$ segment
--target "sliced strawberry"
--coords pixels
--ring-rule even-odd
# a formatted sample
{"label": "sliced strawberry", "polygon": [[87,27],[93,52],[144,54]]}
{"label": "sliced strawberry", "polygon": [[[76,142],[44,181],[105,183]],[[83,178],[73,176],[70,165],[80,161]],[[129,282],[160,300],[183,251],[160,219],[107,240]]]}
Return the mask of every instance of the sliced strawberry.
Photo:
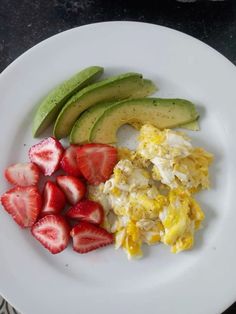
{"label": "sliced strawberry", "polygon": [[5,177],[9,183],[13,184],[14,185],[23,186],[36,185],[39,181],[40,175],[40,171],[38,167],[35,164],[31,163],[19,163],[9,166],[5,171]]}
{"label": "sliced strawberry", "polygon": [[104,211],[102,207],[99,203],[89,200],[82,200],[68,210],[66,214],[68,218],[83,220],[81,221],[85,221],[96,224],[101,224],[103,220],[104,216]]}
{"label": "sliced strawberry", "polygon": [[59,167],[60,161],[62,157],[64,150],[64,149],[60,142],[54,138],[53,137],[49,137],[49,138],[43,140],[37,144],[31,147],[29,151],[29,157],[32,162],[38,165],[44,174],[45,176],[49,176],[53,174]]}
{"label": "sliced strawberry", "polygon": [[66,202],[66,198],[65,195],[58,186],[54,183],[50,181],[49,181],[45,183],[43,194],[44,202],[43,207],[41,212],[41,216],[47,215],[50,214],[59,214],[65,206]]}
{"label": "sliced strawberry", "polygon": [[69,237],[70,227],[62,216],[51,215],[47,215],[39,220],[31,229],[33,235],[41,244],[53,254],[56,254],[64,250],[67,246],[69,242]]}
{"label": "sliced strawberry", "polygon": [[70,233],[70,234],[73,239],[73,248],[76,252],[81,253],[86,253],[90,251],[95,250],[99,248],[110,244],[113,243],[113,235],[109,233],[104,229],[94,225],[87,222],[81,222],[73,228]]}
{"label": "sliced strawberry", "polygon": [[116,148],[108,145],[102,144],[87,144],[80,146],[77,150],[77,158],[79,167],[82,174],[91,185],[97,185],[102,182],[106,181],[111,175],[114,167],[117,162],[117,152]]}
{"label": "sliced strawberry", "polygon": [[65,151],[64,154],[60,163],[61,167],[67,174],[75,176],[80,176],[81,174],[80,170],[79,169],[77,158],[77,152],[78,146],[74,145],[70,145]]}
{"label": "sliced strawberry", "polygon": [[57,178],[57,182],[58,184],[65,194],[69,203],[73,205],[74,205],[81,200],[84,196],[86,192],[86,187],[84,183],[79,179],[75,177],[71,176],[58,176]]}
{"label": "sliced strawberry", "polygon": [[5,209],[12,217],[16,222],[16,223],[22,227],[31,227],[35,222],[41,209],[42,205],[42,200],[37,188],[34,186],[21,187],[17,186],[17,187],[11,189],[1,196],[1,200],[2,204]]}

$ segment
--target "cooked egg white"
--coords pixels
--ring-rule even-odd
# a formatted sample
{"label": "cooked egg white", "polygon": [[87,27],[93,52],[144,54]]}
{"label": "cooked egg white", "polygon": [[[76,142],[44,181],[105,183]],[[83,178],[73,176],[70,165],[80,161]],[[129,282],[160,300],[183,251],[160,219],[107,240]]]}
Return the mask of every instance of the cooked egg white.
{"label": "cooked egg white", "polygon": [[201,223],[204,218],[204,214],[200,207],[197,203],[191,196],[190,192],[186,190],[177,189],[169,191],[168,200],[168,206],[165,206],[159,216],[161,221],[164,228],[164,232],[162,236],[162,241],[163,243],[171,246],[171,250],[173,253],[177,253],[183,250],[191,249],[194,241],[194,232],[199,228]]}
{"label": "cooked egg white", "polygon": [[212,155],[201,148],[194,148],[187,136],[182,133],[171,130],[165,130],[161,131],[150,125],[144,125],[141,129],[137,151],[131,151],[126,148],[118,148],[119,161],[114,168],[113,173],[109,180],[95,187],[89,186],[89,198],[101,203],[105,210],[105,219],[102,227],[115,234],[115,249],[123,248],[129,259],[142,257],[142,244],[154,245],[161,242],[170,247],[172,253],[176,253],[193,247],[195,231],[199,229],[204,218],[204,214],[199,205],[194,199],[192,193],[209,187],[208,168],[212,160]]}
{"label": "cooked egg white", "polygon": [[[157,187],[151,177],[151,173],[144,168],[140,168],[133,164],[131,160],[125,159],[118,162],[114,169],[113,174],[109,180],[95,188],[89,188],[89,197],[100,202],[101,198],[104,203],[109,204],[117,218],[112,222],[108,214],[106,217],[104,227],[108,230],[115,232],[115,243],[116,248],[122,247],[127,252],[128,258],[141,257],[142,255],[141,247],[143,242],[153,244],[160,241],[160,232],[163,228],[158,215],[162,207],[164,200],[164,196],[160,195]],[[106,202],[103,200],[105,196]]]}
{"label": "cooked egg white", "polygon": [[208,168],[212,161],[213,157],[212,155],[201,148],[194,148],[191,143],[189,138],[184,135],[183,133],[167,129],[162,131],[150,125],[145,125],[140,129],[139,144],[137,151],[138,154],[147,161],[152,162],[152,177],[156,180],[158,180],[172,189],[181,187],[195,191],[209,187],[209,181]]}

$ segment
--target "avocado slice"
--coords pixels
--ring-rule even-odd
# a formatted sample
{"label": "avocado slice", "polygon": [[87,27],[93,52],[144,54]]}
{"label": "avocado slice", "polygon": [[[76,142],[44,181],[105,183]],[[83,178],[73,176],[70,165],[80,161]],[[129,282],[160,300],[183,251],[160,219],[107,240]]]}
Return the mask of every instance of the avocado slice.
{"label": "avocado slice", "polygon": [[89,142],[90,134],[91,131],[96,122],[105,111],[106,110],[110,107],[116,103],[113,102],[107,102],[103,103],[100,103],[96,105],[92,106],[82,113],[79,118],[76,122],[74,126],[70,135],[70,143],[73,144],[78,144],[87,143]]}
{"label": "avocado slice", "polygon": [[107,109],[95,124],[90,134],[90,141],[97,143],[116,143],[116,133],[120,126],[127,124],[138,126],[148,123],[153,125],[161,129],[177,127],[183,124],[191,122],[197,119],[198,114],[193,103],[183,99],[173,99],[151,98],[142,98],[138,99],[132,99],[119,102]]}
{"label": "avocado slice", "polygon": [[[70,143],[74,144],[87,143],[89,142],[90,133],[94,125],[99,118],[105,111],[108,107],[110,107],[116,103],[114,102],[106,102],[104,103],[100,103],[96,105],[92,106],[86,110],[80,115],[78,119],[74,125],[70,134]],[[144,83],[143,87],[144,88],[139,90],[135,93],[134,98],[139,98],[141,94],[141,96],[145,96],[144,90],[145,91],[149,94],[155,90],[156,90],[155,86],[153,85],[152,81],[146,79],[145,78],[143,83]]]}
{"label": "avocado slice", "polygon": [[98,66],[91,66],[77,73],[68,80],[64,81],[50,92],[42,101],[37,109],[36,113],[34,117],[32,130],[34,138],[35,137],[41,134],[56,118],[61,109],[68,100],[73,94],[77,92],[84,87],[93,82],[103,73],[103,68]]}
{"label": "avocado slice", "polygon": [[85,88],[74,95],[66,104],[62,109],[55,123],[54,130],[54,136],[59,139],[62,138],[67,137],[70,133],[74,124],[82,112],[89,108],[91,106],[97,104],[101,102],[112,101],[120,100],[128,98],[135,97],[135,94],[138,93],[138,97],[143,97],[153,93],[156,89],[155,85],[151,81],[143,79],[141,74],[135,73],[127,73],[117,76],[111,77],[107,79],[90,85]]}
{"label": "avocado slice", "polygon": [[197,118],[196,120],[180,126],[178,127],[193,131],[199,131],[200,129],[199,123]]}

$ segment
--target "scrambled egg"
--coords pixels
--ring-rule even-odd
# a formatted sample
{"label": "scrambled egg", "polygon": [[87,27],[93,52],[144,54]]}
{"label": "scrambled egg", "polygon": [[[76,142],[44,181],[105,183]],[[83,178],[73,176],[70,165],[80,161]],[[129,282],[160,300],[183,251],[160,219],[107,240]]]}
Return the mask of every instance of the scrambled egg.
{"label": "scrambled egg", "polygon": [[183,250],[189,249],[192,247],[194,240],[194,231],[200,228],[201,222],[204,218],[204,214],[201,209],[197,202],[191,197],[190,193],[186,190],[176,189],[178,190],[170,190],[168,197],[168,206],[163,208],[163,209],[159,216],[162,223],[165,231],[162,240],[163,243],[171,246],[171,250],[173,253],[177,253]]}
{"label": "scrambled egg", "polygon": [[208,168],[213,156],[200,148],[194,148],[187,137],[182,133],[171,130],[165,130],[161,131],[150,125],[144,125],[141,129],[137,151],[131,151],[125,148],[118,149],[119,161],[115,167],[111,178],[98,186],[89,186],[89,197],[103,205],[105,212],[104,228],[115,234],[115,248],[123,248],[127,254],[128,258],[138,258],[142,256],[142,244],[154,245],[161,242],[169,246],[174,254],[189,249],[194,245],[194,232],[200,228],[204,215],[198,203],[194,200],[192,193],[209,187]]}
{"label": "scrambled egg", "polygon": [[139,145],[137,151],[144,160],[150,161],[152,165],[152,175],[153,179],[158,180],[172,189],[180,187],[191,190],[192,192],[207,188],[209,187],[208,168],[213,159],[213,155],[200,148],[194,148],[191,143],[189,138],[182,133],[167,129],[162,131],[150,125],[144,125],[141,129],[139,139]]}

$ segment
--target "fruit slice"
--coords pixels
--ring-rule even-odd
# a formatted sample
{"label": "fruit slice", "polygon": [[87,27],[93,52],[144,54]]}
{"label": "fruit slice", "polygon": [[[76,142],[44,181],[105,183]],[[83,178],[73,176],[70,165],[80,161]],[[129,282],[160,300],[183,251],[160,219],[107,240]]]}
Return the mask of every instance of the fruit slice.
{"label": "fruit slice", "polygon": [[105,230],[97,226],[91,224],[87,222],[81,222],[73,228],[70,233],[70,234],[73,239],[73,248],[76,252],[81,253],[86,253],[93,250],[103,247],[112,243],[113,243],[113,235],[109,233]]}
{"label": "fruit slice", "polygon": [[57,182],[58,184],[65,194],[69,203],[73,205],[74,205],[78,202],[84,197],[86,192],[86,188],[83,182],[79,179],[75,177],[71,176],[58,176],[57,178]]}
{"label": "fruit slice", "polygon": [[107,79],[93,84],[87,87],[80,91],[71,98],[62,109],[56,121],[54,128],[54,133],[55,137],[59,139],[68,136],[70,133],[74,124],[82,112],[94,105],[101,102],[109,101],[113,101],[134,97],[137,92],[139,98],[141,93],[142,97],[146,96],[152,93],[156,88],[150,80],[150,84],[143,80],[141,74],[133,73],[128,73],[117,76],[111,77]]}
{"label": "fruit slice", "polygon": [[39,220],[36,224],[34,224],[31,230],[33,236],[48,250],[53,254],[57,254],[64,250],[67,246],[69,242],[69,236],[70,228],[69,226],[63,217],[54,215],[47,215]]}
{"label": "fruit slice", "polygon": [[24,186],[37,185],[39,181],[40,175],[40,171],[39,169],[35,164],[31,163],[19,163],[9,166],[5,171],[5,176],[9,183],[14,184],[12,185]]}
{"label": "fruit slice", "polygon": [[193,103],[183,99],[172,99],[150,98],[141,98],[139,99],[135,99],[122,101],[107,109],[99,119],[98,119],[93,128],[90,135],[90,141],[96,143],[115,143],[117,130],[124,124],[129,124],[137,126],[140,126],[147,123],[155,126],[161,129],[176,127],[189,122],[196,120],[198,114]]}
{"label": "fruit slice", "polygon": [[37,144],[31,147],[29,151],[29,157],[32,162],[38,165],[46,177],[51,175],[59,168],[59,164],[63,154],[64,150],[64,149],[60,142],[54,138],[53,137],[49,137],[49,138],[43,140]]}
{"label": "fruit slice", "polygon": [[37,188],[34,186],[21,187],[17,186],[17,187],[11,189],[4,194],[3,194],[1,198],[1,202],[6,211],[10,214],[17,224],[24,228],[32,226],[36,221],[42,206],[42,200]]}
{"label": "fruit slice", "polygon": [[76,122],[71,132],[70,137],[70,143],[77,144],[81,144],[88,143],[89,141],[90,133],[92,129],[96,122],[99,118],[105,111],[108,108],[115,104],[115,102],[106,102],[104,103],[100,103],[89,108],[81,114],[79,118]]}
{"label": "fruit slice", "polygon": [[50,214],[59,214],[65,206],[66,202],[66,198],[65,195],[58,186],[54,183],[50,181],[47,181],[44,187],[43,195],[44,203],[42,208],[41,215],[42,216]]}
{"label": "fruit slice", "polygon": [[197,118],[195,121],[190,122],[186,124],[184,124],[178,127],[194,131],[199,131],[200,129],[199,123]]}
{"label": "fruit slice", "polygon": [[63,106],[69,99],[73,94],[77,92],[84,87],[93,82],[103,73],[103,68],[96,66],[91,66],[79,72],[69,79],[70,80],[65,81],[52,90],[42,101],[39,106],[34,117],[33,124],[33,135],[36,137],[46,129],[56,118],[58,114]]}
{"label": "fruit slice", "polygon": [[80,170],[79,169],[77,158],[77,150],[78,146],[72,145],[65,150],[65,151],[60,163],[61,167],[67,174],[75,176],[80,176],[81,174]]}
{"label": "fruit slice", "polygon": [[79,147],[77,151],[78,154],[77,157],[81,173],[82,173],[85,178],[89,183],[93,185],[97,185],[102,182],[105,182],[111,176],[114,167],[118,160],[116,148],[108,145],[100,144],[86,144]]}
{"label": "fruit slice", "polygon": [[102,207],[99,203],[89,200],[84,200],[79,202],[74,206],[72,207],[67,211],[66,216],[73,219],[76,219],[89,222],[95,224],[101,224],[103,220],[104,216],[104,211]]}

